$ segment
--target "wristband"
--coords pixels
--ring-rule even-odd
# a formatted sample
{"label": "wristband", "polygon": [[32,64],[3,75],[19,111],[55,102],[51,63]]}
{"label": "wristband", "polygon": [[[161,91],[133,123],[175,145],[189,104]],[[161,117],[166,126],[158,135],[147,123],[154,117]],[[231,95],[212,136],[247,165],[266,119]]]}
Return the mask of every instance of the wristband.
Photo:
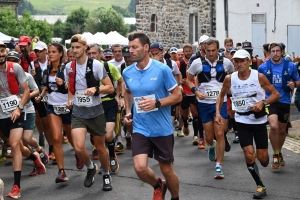
{"label": "wristband", "polygon": [[199,90],[195,87],[193,87],[192,86],[191,91],[194,95],[196,91],[197,91]]}
{"label": "wristband", "polygon": [[296,82],[295,81],[293,82],[294,84],[295,89],[297,86]]}

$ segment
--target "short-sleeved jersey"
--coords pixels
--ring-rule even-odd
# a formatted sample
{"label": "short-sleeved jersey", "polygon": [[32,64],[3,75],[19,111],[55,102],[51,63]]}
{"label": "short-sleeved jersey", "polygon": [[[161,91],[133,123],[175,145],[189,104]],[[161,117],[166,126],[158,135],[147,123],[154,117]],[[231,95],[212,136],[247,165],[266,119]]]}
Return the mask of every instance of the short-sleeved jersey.
{"label": "short-sleeved jersey", "polygon": [[[21,64],[20,64],[25,72],[31,71],[27,68],[30,68],[30,63],[28,63],[27,59],[25,59],[23,54],[21,54]],[[37,60],[36,59],[36,54],[34,52],[30,52],[29,56],[30,60],[31,61]],[[31,66],[34,67],[34,65]]]}
{"label": "short-sleeved jersey", "polygon": [[[271,66],[273,73],[273,79],[272,77],[273,82],[271,84],[276,88],[280,95],[280,99],[277,101],[281,103],[290,104],[291,102],[291,98],[290,93],[283,90],[282,85],[282,72],[284,65],[284,61],[282,58],[282,62],[278,64],[274,64],[271,59]],[[299,75],[297,69],[294,64],[295,63],[289,62],[288,72],[290,76],[293,81],[298,81],[300,80]],[[267,73],[267,63],[263,63],[258,69],[259,72],[264,74],[265,76]],[[271,93],[266,92],[266,98],[269,98],[270,94]]]}
{"label": "short-sleeved jersey", "polygon": [[[151,95],[155,95],[155,99],[160,99],[169,96],[169,91],[173,90],[177,85],[174,77],[169,67],[158,61],[150,59],[148,64],[142,71],[137,67],[135,63],[128,67],[123,71],[123,78],[126,84],[126,88],[130,90],[132,94],[133,98],[141,97]],[[154,137],[167,136],[173,134],[173,130],[172,125],[170,114],[171,108],[170,106],[160,107],[158,110],[150,112],[137,113],[136,103],[134,103],[133,108],[133,132],[142,134],[148,137]]]}
{"label": "short-sleeved jersey", "polygon": [[[171,69],[174,76],[178,74],[180,74],[180,73],[177,63],[175,61],[171,60],[172,68],[173,69],[169,68]],[[169,67],[167,64],[167,62],[164,58],[164,64],[168,66]]]}

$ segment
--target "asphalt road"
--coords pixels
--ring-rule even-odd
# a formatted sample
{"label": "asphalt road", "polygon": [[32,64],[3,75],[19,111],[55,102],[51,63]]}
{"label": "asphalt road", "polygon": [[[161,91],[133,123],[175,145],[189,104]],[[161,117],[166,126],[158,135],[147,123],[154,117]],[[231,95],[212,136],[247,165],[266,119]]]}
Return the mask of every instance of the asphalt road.
{"label": "asphalt road", "polygon": [[[119,156],[120,170],[116,173],[112,175],[113,191],[107,192],[102,191],[102,175],[96,175],[94,185],[90,188],[85,188],[83,182],[86,175],[86,167],[82,170],[77,170],[75,166],[74,152],[72,148],[69,144],[63,145],[65,152],[65,167],[69,182],[62,184],[55,184],[55,179],[58,171],[57,166],[50,162],[47,166],[47,170],[46,174],[33,177],[28,176],[33,167],[32,162],[28,160],[23,160],[23,166],[21,182],[21,199],[28,200],[82,200],[86,199],[91,200],[97,199],[112,200],[150,200],[152,197],[153,188],[150,186],[140,181],[134,171],[132,162],[131,151],[127,151]],[[226,178],[222,180],[217,180],[213,179],[215,163],[208,160],[207,150],[199,150],[196,146],[192,146],[192,135],[182,138],[175,137],[175,145],[174,152],[175,158],[174,167],[180,181],[180,200],[194,200],[203,199],[212,200],[231,199],[233,200],[252,199],[252,194],[256,189],[255,183],[246,167],[244,156],[239,144],[232,144],[231,152],[225,153],[223,165],[223,172]],[[300,159],[300,155],[284,149],[283,154],[287,165],[276,171],[271,169],[270,166],[264,168],[257,162],[263,182],[267,188],[268,195],[265,199],[276,200],[283,200],[300,199],[300,178],[299,173]],[[0,178],[5,182],[5,194],[9,192],[13,184],[13,178],[12,161],[8,160],[4,163],[0,163]],[[155,160],[149,158],[149,166],[155,171],[156,175],[161,176],[158,166]],[[299,112],[295,109],[291,109],[292,120],[300,119]],[[91,153],[92,147],[87,139],[86,144],[88,149]],[[234,133],[229,133],[228,137],[231,142],[234,137]],[[165,199],[171,199],[170,194],[168,192]],[[272,154],[270,145],[268,153]],[[99,160],[95,162],[99,165]]]}

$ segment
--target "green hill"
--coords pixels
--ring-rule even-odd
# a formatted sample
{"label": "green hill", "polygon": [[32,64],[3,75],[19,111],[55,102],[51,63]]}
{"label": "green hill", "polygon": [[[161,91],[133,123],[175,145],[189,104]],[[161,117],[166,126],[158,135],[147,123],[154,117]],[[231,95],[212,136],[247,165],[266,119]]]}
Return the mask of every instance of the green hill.
{"label": "green hill", "polygon": [[32,5],[33,5],[34,9],[44,11],[51,11],[52,13],[61,14],[70,14],[73,10],[77,9],[81,6],[86,9],[90,11],[100,7],[108,8],[112,5],[117,5],[126,9],[130,2],[130,0],[29,0]]}

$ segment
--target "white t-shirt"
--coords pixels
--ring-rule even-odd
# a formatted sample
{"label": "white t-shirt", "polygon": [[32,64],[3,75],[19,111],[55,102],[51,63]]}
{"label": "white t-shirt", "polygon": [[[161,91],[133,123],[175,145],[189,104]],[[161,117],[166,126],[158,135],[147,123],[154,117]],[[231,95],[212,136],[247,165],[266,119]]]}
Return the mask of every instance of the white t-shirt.
{"label": "white t-shirt", "polygon": [[[174,76],[178,74],[180,74],[180,73],[177,63],[175,61],[171,60],[172,66],[172,72]],[[167,64],[167,62],[164,58],[164,64],[168,66],[169,67]]]}
{"label": "white t-shirt", "polygon": [[[68,98],[68,92],[67,94],[63,94],[59,92],[56,92],[57,89],[57,85],[55,80],[56,78],[56,76],[49,76],[49,84],[52,90],[52,92],[48,94],[48,104],[50,105],[59,106],[63,106],[67,104]],[[66,68],[64,70],[64,76],[66,80],[67,75]],[[49,87],[48,85],[47,87]]]}
{"label": "white t-shirt", "polygon": [[[25,73],[28,79],[27,83],[28,85],[28,87],[30,91],[37,90],[38,88],[38,87],[34,79],[31,74],[30,74],[26,72]],[[31,100],[29,98],[28,104],[27,102],[25,106],[24,107],[24,108],[27,114],[28,113],[35,113],[35,109]]]}
{"label": "white t-shirt", "polygon": [[121,65],[121,64],[125,62],[124,58],[123,57],[121,61],[116,61],[114,57],[112,60],[108,61],[108,63],[110,63],[114,65],[115,66]]}
{"label": "white t-shirt", "polygon": [[[47,58],[45,63],[42,63],[38,61],[39,64],[41,68],[42,74],[44,70],[47,69],[48,62]],[[34,61],[33,62],[32,60],[31,65],[34,69]],[[30,73],[31,69],[29,65],[28,69],[28,73]]]}
{"label": "white t-shirt", "polygon": [[[216,69],[217,61],[219,60],[219,56],[218,58],[213,64],[205,57],[205,58],[209,65],[213,66],[215,68],[211,68],[211,73],[212,79],[208,82],[201,83],[198,88],[200,92],[206,94],[209,92],[214,93],[212,94],[217,94],[217,91],[220,91],[223,85],[223,83],[218,81],[212,77],[216,77]],[[197,58],[199,59],[194,60],[191,65],[189,69],[187,71],[188,73],[195,76],[199,74],[203,71],[203,68],[201,58]],[[234,66],[230,60],[226,58],[223,58],[223,63],[225,72],[229,72],[230,73],[234,71]],[[197,98],[198,102],[210,104],[215,104],[216,102],[216,98],[207,98],[203,100],[201,100]],[[224,98],[224,102],[226,102],[228,98]]]}

